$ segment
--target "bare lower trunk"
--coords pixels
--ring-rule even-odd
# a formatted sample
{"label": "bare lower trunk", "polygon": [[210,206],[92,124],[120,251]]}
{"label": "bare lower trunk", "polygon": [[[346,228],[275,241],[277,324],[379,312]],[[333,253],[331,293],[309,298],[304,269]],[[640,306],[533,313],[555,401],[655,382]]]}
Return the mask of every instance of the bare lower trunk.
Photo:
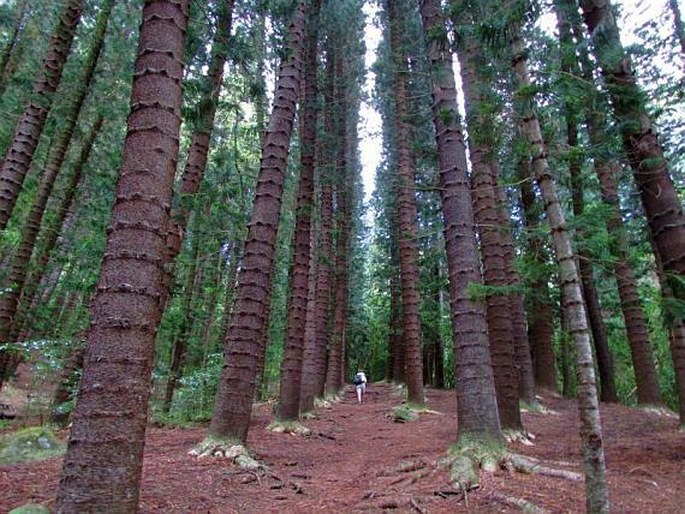
{"label": "bare lower trunk", "polygon": [[144,7],[130,103],[131,107],[121,166],[98,286],[90,308],[92,320],[87,337],[87,348],[68,447],[57,495],[56,512],[136,512],[138,504],[154,349],[154,337],[161,317],[164,286],[165,231],[172,193],[173,177],[178,156],[181,116],[184,39],[188,16],[188,0],[146,2]]}

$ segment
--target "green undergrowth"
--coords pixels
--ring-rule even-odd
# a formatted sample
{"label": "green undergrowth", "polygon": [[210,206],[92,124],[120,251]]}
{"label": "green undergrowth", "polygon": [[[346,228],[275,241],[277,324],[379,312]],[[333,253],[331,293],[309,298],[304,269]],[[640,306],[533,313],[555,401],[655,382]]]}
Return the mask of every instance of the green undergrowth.
{"label": "green undergrowth", "polygon": [[44,459],[64,454],[66,445],[59,441],[50,429],[45,427],[32,427],[13,432],[0,436],[0,464],[10,464]]}

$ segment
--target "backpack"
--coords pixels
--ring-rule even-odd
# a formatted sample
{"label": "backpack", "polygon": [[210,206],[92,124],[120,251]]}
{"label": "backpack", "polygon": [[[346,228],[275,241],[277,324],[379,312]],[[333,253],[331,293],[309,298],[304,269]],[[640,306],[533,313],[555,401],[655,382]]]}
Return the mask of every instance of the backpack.
{"label": "backpack", "polygon": [[359,385],[363,383],[362,377],[360,373],[357,373],[354,378],[353,381],[353,382],[355,385]]}

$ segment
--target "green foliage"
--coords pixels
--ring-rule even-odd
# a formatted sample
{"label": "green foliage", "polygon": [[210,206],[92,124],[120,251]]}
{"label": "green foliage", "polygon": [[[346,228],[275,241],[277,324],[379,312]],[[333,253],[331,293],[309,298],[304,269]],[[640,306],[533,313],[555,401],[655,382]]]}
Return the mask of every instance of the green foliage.
{"label": "green foliage", "polygon": [[43,427],[31,427],[0,436],[0,464],[11,464],[44,459],[63,454],[66,448],[64,444],[57,439],[50,429]]}
{"label": "green foliage", "polygon": [[[213,402],[223,364],[223,353],[215,353],[208,356],[205,367],[197,369],[182,378],[174,396],[173,402],[169,413],[165,414],[160,409],[161,405],[153,402],[153,417],[158,423],[173,425],[183,425],[210,420],[212,414]],[[165,383],[166,377],[156,377],[156,380],[160,379],[160,383]]]}

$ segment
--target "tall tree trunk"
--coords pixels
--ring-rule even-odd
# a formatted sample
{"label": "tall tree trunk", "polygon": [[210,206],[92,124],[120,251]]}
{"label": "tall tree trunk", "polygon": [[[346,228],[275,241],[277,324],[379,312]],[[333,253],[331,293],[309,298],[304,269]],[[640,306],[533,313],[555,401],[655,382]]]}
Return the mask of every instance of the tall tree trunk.
{"label": "tall tree trunk", "polygon": [[532,88],[526,60],[526,52],[519,31],[515,28],[509,34],[513,70],[518,81],[521,112],[520,126],[529,143],[535,177],[545,203],[545,210],[550,227],[562,286],[563,307],[569,323],[569,330],[574,342],[580,422],[580,429],[585,467],[586,508],[588,512],[609,512],[609,504],[601,426],[591,343],[587,325],[587,316],[583,300],[579,275],[563,212],[553,183],[544,142],[539,123],[534,111],[532,98],[522,98],[522,92]]}
{"label": "tall tree trunk", "polygon": [[638,86],[631,68],[631,63],[621,44],[612,5],[609,0],[580,0],[584,21],[590,33],[598,65],[605,80],[612,107],[622,135],[623,146],[633,171],[635,180],[638,186],[650,229],[669,284],[675,298],[685,301],[685,287],[681,278],[685,275],[685,220],[682,210],[682,205],[674,186],[662,148],[652,127],[652,122],[646,111],[644,97]]}
{"label": "tall tree trunk", "polygon": [[144,6],[137,57],[135,65],[126,139],[99,282],[91,307],[92,322],[87,337],[87,348],[69,442],[57,495],[56,513],[66,513],[80,511],[133,512],[137,510],[150,388],[154,337],[162,314],[166,236],[175,167],[178,156],[181,116],[184,39],[188,16],[188,0],[147,1]]}
{"label": "tall tree trunk", "polygon": [[[64,118],[63,124],[53,141],[46,164],[41,175],[40,182],[24,227],[22,231],[22,239],[11,263],[7,281],[8,286],[0,297],[0,341],[7,342],[15,319],[20,298],[26,283],[27,271],[41,225],[48,200],[52,192],[54,184],[60,172],[73,136],[77,121],[91,84],[94,73],[104,41],[109,16],[115,0],[106,0],[98,16],[89,53],[86,60],[83,78],[77,86],[72,102]],[[0,388],[2,384],[2,377],[0,377]]]}
{"label": "tall tree trunk", "polygon": [[[514,244],[509,222],[512,217],[508,204],[507,194],[503,186],[497,186],[497,193],[499,203],[498,214],[499,226],[501,233],[502,247],[508,286],[511,290],[508,296],[511,313],[515,352],[515,360],[519,377],[519,397],[529,405],[534,406],[538,404],[535,388],[535,379],[533,365],[531,344],[527,333],[525,303],[523,294],[520,290],[521,286],[521,279],[516,268]],[[492,165],[494,183],[499,184],[499,165],[496,161]]]}
{"label": "tall tree trunk", "polygon": [[468,285],[482,283],[467,170],[466,150],[460,128],[451,55],[446,47],[447,35],[438,0],[421,0],[420,6],[430,65],[433,105],[433,113],[440,171],[440,184],[450,291],[452,327],[456,368],[456,381],[458,404],[458,436],[460,440],[472,437],[502,441],[502,436],[487,331],[485,304],[469,298]]}
{"label": "tall tree trunk", "polygon": [[321,0],[313,0],[310,4],[308,14],[303,83],[303,104],[300,128],[301,146],[301,161],[296,213],[293,262],[291,269],[291,280],[283,358],[281,365],[280,394],[277,415],[280,420],[289,421],[297,420],[299,413],[304,338],[309,290],[309,280],[311,249],[311,229],[314,188],[314,166],[316,143],[317,117],[317,55],[319,15]]}
{"label": "tall tree trunk", "polygon": [[345,56],[340,52],[335,52],[335,82],[337,86],[335,93],[337,118],[335,172],[337,179],[334,187],[336,211],[336,239],[333,314],[331,335],[328,351],[326,378],[326,393],[336,395],[342,387],[346,321],[348,308],[348,276],[350,220],[352,200],[350,183],[352,174],[347,160],[348,124],[348,85],[346,77],[347,69]]}
{"label": "tall tree trunk", "polygon": [[314,378],[313,391],[314,396],[322,397],[325,393],[327,344],[329,339],[329,316],[331,309],[332,262],[333,258],[332,240],[333,226],[333,183],[335,174],[334,165],[334,149],[335,145],[332,136],[335,132],[335,108],[336,103],[335,92],[335,60],[336,51],[331,36],[326,39],[326,60],[324,90],[324,133],[330,135],[322,142],[322,151],[324,155],[320,166],[321,172],[321,221],[319,246],[317,256],[317,263],[315,329],[315,336],[314,353],[312,357]]}
{"label": "tall tree trunk", "polygon": [[[474,36],[465,36],[463,43],[464,50],[461,61],[462,79],[467,120],[470,136],[469,140],[472,169],[472,191],[473,213],[480,237],[483,266],[483,280],[486,285],[502,289],[508,284],[497,210],[497,199],[496,181],[492,170],[497,151],[490,146],[493,140],[490,127],[493,123],[492,117],[488,114],[483,91],[487,86],[482,72],[488,66],[482,56],[483,50]],[[502,291],[486,295],[486,314],[492,363],[501,425],[504,429],[523,430],[519,404],[518,374],[515,365],[515,351],[509,298]]]}
{"label": "tall tree trunk", "polygon": [[390,32],[391,61],[393,65],[392,80],[395,92],[394,107],[395,146],[397,154],[397,179],[400,273],[405,353],[407,396],[409,402],[423,404],[425,400],[424,396],[422,375],[419,306],[420,300],[418,286],[417,213],[415,193],[415,174],[410,146],[410,132],[407,109],[407,64],[402,42],[402,35],[404,31],[404,15],[399,7],[400,0],[388,0],[386,5],[389,20]]}
{"label": "tall tree trunk", "polygon": [[540,226],[540,215],[532,183],[534,177],[529,157],[525,156],[521,158],[518,164],[519,186],[526,233],[527,253],[532,261],[535,272],[530,288],[528,312],[529,339],[533,358],[533,368],[536,386],[549,391],[558,391],[556,360],[552,344],[552,337],[554,332],[551,294],[549,288],[550,274],[547,268],[548,262],[547,252],[539,234]]}
{"label": "tall tree trunk", "polygon": [[[305,316],[304,341],[302,371],[300,394],[300,413],[310,412],[314,410],[315,399],[317,394],[316,385],[318,381],[316,375],[318,371],[316,364],[316,355],[318,351],[316,337],[316,314],[317,310],[316,299],[316,289],[318,269],[318,265],[316,256],[318,251],[317,242],[320,237],[320,232],[316,222],[316,199],[312,206],[312,227],[310,233],[309,281],[308,286],[307,308]],[[315,187],[315,198],[316,196],[316,185]]]}
{"label": "tall tree trunk", "polygon": [[274,265],[275,244],[283,192],[284,178],[301,80],[305,22],[305,1],[300,1],[294,14],[288,31],[287,52],[280,68],[272,114],[262,150],[262,156],[243,259],[238,278],[236,308],[225,338],[225,363],[219,382],[209,434],[214,437],[246,441],[249,428],[258,357],[262,354],[267,323],[266,314]]}
{"label": "tall tree trunk", "polygon": [[19,0],[16,10],[15,20],[11,30],[11,34],[7,43],[0,54],[0,97],[4,94],[9,78],[9,64],[23,30],[27,14],[27,0]]}
{"label": "tall tree trunk", "polygon": [[32,95],[17,125],[8,151],[0,168],[0,230],[4,230],[12,213],[30,165],[47,117],[52,105],[54,94],[61,80],[62,72],[71,47],[84,4],[84,0],[68,0],[59,17],[59,21],[46,52],[43,62],[34,82]]}

